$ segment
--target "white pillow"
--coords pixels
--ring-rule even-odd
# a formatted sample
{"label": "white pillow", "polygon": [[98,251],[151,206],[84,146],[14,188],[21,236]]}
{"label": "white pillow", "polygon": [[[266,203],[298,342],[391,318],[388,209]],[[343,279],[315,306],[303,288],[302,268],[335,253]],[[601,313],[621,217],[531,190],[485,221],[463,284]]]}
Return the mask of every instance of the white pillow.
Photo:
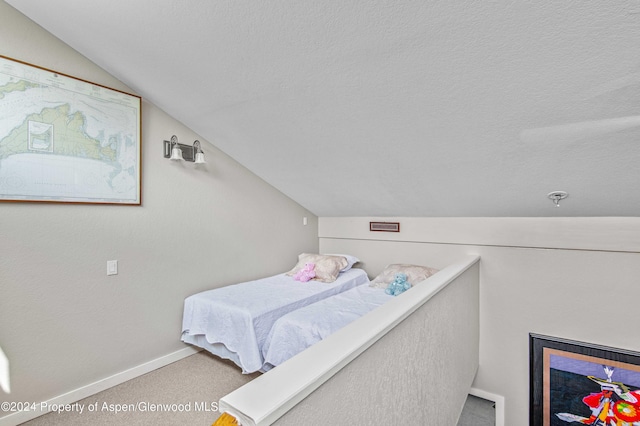
{"label": "white pillow", "polygon": [[306,263],[311,263],[315,264],[314,271],[316,275],[314,280],[329,283],[334,282],[339,274],[348,264],[347,259],[343,256],[324,255],[318,254],[303,253],[299,255],[297,264],[292,270],[286,273],[286,275],[291,276],[295,275],[298,271],[304,267]]}
{"label": "white pillow", "polygon": [[339,256],[344,257],[347,261],[348,262],[347,266],[340,271],[340,272],[344,272],[352,268],[352,266],[356,263],[360,262],[360,259],[354,256],[343,254],[329,254],[332,256]]}
{"label": "white pillow", "polygon": [[385,268],[383,272],[376,277],[370,284],[370,287],[386,289],[391,282],[395,280],[395,274],[399,273],[403,273],[407,275],[407,281],[413,286],[425,280],[432,275],[439,271],[433,268],[423,266],[407,264],[390,264]]}

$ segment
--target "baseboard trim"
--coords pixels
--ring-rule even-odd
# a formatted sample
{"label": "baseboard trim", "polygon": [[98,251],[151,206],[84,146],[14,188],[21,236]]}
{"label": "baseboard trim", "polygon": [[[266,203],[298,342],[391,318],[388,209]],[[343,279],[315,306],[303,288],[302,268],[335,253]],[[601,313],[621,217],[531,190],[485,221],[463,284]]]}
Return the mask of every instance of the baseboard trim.
{"label": "baseboard trim", "polygon": [[[37,403],[37,407],[50,407],[54,405],[58,405],[71,404],[105,390],[147,373],[175,362],[199,352],[202,349],[190,347],[185,348],[137,366],[58,396],[42,403]],[[45,410],[27,411],[17,412],[7,416],[0,418],[0,426],[15,426],[45,414],[51,410]]]}
{"label": "baseboard trim", "polygon": [[496,419],[495,426],[505,426],[504,405],[504,397],[496,394],[491,393],[475,388],[471,388],[469,394],[484,399],[495,402],[495,407]]}

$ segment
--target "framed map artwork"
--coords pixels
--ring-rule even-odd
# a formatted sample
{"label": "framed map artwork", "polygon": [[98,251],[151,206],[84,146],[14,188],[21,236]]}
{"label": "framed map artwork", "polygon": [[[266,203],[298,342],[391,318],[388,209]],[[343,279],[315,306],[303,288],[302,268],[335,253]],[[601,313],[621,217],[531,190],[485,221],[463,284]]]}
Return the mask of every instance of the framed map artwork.
{"label": "framed map artwork", "polygon": [[9,58],[0,55],[0,201],[58,202],[141,205],[141,97],[133,95]]}

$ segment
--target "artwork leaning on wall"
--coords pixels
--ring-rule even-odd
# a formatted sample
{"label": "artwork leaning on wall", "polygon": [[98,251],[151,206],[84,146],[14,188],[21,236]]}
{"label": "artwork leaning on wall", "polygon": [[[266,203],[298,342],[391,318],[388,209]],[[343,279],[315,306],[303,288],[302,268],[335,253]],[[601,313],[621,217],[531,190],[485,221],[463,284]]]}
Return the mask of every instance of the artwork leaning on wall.
{"label": "artwork leaning on wall", "polygon": [[530,426],[583,424],[606,425],[640,425],[640,353],[598,345],[530,333]]}

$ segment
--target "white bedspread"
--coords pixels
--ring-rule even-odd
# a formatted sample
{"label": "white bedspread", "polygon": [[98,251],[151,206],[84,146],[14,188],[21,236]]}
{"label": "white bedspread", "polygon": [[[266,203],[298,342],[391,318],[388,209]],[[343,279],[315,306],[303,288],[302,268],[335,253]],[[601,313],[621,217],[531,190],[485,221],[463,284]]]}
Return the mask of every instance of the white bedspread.
{"label": "white bedspread", "polygon": [[265,364],[263,368],[266,371],[282,363],[312,345],[327,337],[334,332],[369,312],[394,297],[386,294],[384,289],[374,288],[367,285],[358,287],[333,296],[292,312],[279,318],[274,324],[262,348]]}
{"label": "white bedspread", "polygon": [[222,344],[233,355],[228,357],[238,364],[246,374],[260,370],[263,365],[261,348],[274,322],[283,315],[318,301],[369,282],[367,275],[362,269],[354,268],[340,274],[334,283],[324,283],[316,281],[300,282],[284,274],[228,286],[195,294],[185,299],[182,330],[182,340],[191,343],[195,343],[203,336],[210,345]]}

